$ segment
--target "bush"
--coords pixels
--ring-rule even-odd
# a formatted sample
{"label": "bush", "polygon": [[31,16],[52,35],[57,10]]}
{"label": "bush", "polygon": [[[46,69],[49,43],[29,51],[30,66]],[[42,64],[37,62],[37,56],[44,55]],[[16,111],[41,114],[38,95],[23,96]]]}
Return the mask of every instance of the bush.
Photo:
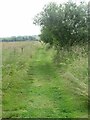
{"label": "bush", "polygon": [[86,43],[88,42],[87,35],[88,32],[87,27],[87,19],[88,9],[87,4],[81,2],[80,5],[75,4],[77,3],[70,2],[66,2],[68,3],[58,5],[55,3],[51,3],[47,5],[43,8],[43,11],[36,16],[34,20],[34,24],[37,24],[41,26],[41,34],[40,36],[42,41],[45,41],[43,42],[48,43],[53,46],[58,50],[63,49],[67,49],[68,51],[70,47],[76,45]]}

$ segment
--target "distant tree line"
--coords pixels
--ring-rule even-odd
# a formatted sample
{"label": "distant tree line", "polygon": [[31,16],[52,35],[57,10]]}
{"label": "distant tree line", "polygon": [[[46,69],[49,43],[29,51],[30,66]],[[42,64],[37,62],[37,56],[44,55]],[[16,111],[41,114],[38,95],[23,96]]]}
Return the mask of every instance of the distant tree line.
{"label": "distant tree line", "polygon": [[11,37],[1,38],[0,41],[5,42],[9,42],[22,41],[29,41],[33,40],[34,41],[39,40],[34,36],[19,36],[15,37],[17,36],[13,36]]}
{"label": "distant tree line", "polygon": [[87,30],[88,22],[88,5],[86,3],[82,2],[78,5],[76,3],[70,2],[66,2],[68,3],[58,5],[58,4],[52,2],[47,5],[45,5],[43,9],[40,13],[35,16],[34,20],[34,24],[42,26],[41,27],[41,33],[40,37],[43,42],[48,43],[52,46],[55,46],[56,49],[68,49],[72,46],[79,44],[87,43],[88,41],[88,28]]}

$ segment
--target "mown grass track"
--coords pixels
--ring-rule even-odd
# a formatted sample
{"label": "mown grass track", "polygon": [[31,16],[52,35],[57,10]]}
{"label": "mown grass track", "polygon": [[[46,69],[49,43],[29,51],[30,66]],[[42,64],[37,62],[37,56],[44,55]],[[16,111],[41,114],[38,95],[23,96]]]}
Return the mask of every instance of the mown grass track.
{"label": "mown grass track", "polygon": [[[3,85],[2,89],[3,93],[3,118],[17,118],[15,117],[24,118],[44,118],[48,117],[55,118],[76,118],[87,117],[88,112],[87,103],[87,58],[83,57],[79,59],[77,58],[75,61],[71,60],[71,63],[67,65],[62,64],[58,66],[53,63],[53,54],[55,52],[51,49],[47,51],[45,48],[45,46],[41,46],[38,42],[25,43],[21,42],[23,43],[4,43],[3,48]],[[21,48],[23,46],[24,46],[24,50],[22,53]],[[14,45],[14,47],[11,46]]]}

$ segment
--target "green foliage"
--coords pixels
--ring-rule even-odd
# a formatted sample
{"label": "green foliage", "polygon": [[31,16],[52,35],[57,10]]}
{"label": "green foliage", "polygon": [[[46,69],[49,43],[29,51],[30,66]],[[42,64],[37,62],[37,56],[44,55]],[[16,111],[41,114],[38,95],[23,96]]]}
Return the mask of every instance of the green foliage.
{"label": "green foliage", "polygon": [[80,3],[80,5],[75,4],[77,3],[68,2],[67,3],[58,5],[55,3],[51,3],[47,5],[43,8],[43,11],[36,16],[34,20],[34,24],[39,25],[40,25],[42,29],[41,32],[41,40],[45,42],[45,43],[49,43],[53,45],[57,48],[68,48],[76,44],[87,43],[87,15],[88,17],[87,13],[88,9],[87,4],[83,3]]}

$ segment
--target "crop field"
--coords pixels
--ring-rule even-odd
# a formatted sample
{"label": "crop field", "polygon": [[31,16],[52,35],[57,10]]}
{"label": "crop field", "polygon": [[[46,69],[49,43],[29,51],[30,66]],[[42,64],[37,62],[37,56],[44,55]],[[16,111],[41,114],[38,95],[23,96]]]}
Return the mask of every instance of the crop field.
{"label": "crop field", "polygon": [[87,118],[88,116],[88,59],[87,54],[80,52],[84,48],[77,47],[75,51],[71,54],[64,52],[60,54],[66,54],[67,58],[65,61],[64,59],[60,60],[60,64],[56,64],[54,61],[55,50],[52,48],[48,49],[46,45],[45,44],[41,44],[40,42],[33,41],[31,42],[3,42],[2,45],[2,117],[5,118]]}

